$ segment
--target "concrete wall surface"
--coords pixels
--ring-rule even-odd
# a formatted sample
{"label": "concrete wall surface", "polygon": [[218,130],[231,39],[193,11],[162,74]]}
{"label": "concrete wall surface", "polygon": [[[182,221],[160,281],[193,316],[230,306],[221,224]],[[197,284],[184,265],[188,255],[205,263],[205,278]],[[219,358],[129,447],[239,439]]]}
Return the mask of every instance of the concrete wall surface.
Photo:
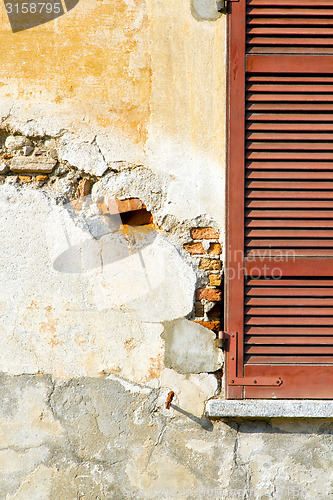
{"label": "concrete wall surface", "polygon": [[223,354],[215,345],[216,332],[221,328],[222,278],[223,271],[226,84],[225,44],[226,20],[212,0],[82,0],[74,2],[60,0],[62,13],[36,19],[32,2],[28,2],[29,13],[16,16],[5,4],[0,6],[0,328],[0,499],[39,500],[178,498],[189,499],[328,499],[332,494],[332,426],[328,420],[295,420],[291,419],[215,421],[205,417],[205,404],[210,398],[223,397]]}

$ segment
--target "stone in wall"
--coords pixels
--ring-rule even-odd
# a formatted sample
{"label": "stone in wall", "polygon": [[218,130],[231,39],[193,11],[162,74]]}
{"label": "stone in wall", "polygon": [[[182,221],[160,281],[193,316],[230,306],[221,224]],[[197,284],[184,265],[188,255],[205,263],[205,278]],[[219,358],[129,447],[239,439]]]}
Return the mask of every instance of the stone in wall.
{"label": "stone in wall", "polygon": [[18,156],[13,158],[10,164],[10,170],[16,173],[23,173],[46,174],[51,173],[54,168],[56,164],[56,160],[51,158],[39,157],[24,157]]}

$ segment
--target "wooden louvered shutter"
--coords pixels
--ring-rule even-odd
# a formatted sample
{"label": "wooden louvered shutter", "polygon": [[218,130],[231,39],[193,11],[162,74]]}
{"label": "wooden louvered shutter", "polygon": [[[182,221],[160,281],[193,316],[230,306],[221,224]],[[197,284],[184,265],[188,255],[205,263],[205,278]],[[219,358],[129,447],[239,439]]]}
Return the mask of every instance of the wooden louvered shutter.
{"label": "wooden louvered shutter", "polygon": [[227,398],[333,398],[333,0],[240,0],[229,5],[229,70],[228,153],[226,299],[226,328],[230,341],[227,359]]}

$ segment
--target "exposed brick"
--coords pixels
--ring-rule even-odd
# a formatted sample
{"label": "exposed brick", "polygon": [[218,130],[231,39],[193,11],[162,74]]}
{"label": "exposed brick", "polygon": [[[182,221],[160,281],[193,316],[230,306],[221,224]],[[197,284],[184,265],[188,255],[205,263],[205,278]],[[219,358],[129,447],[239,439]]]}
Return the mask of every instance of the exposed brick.
{"label": "exposed brick", "polygon": [[203,317],[204,315],[204,308],[203,304],[200,303],[202,302],[196,302],[195,305],[195,316],[198,317]]}
{"label": "exposed brick", "polygon": [[196,289],[196,299],[199,300],[205,299],[210,301],[213,302],[218,302],[222,300],[222,291],[218,289],[206,288]]}
{"label": "exposed brick", "polygon": [[221,286],[222,279],[221,278],[219,275],[218,275],[213,274],[209,275],[209,285],[212,286]]}
{"label": "exposed brick", "polygon": [[203,243],[196,243],[192,242],[194,243],[189,243],[184,245],[185,250],[187,250],[190,254],[194,255],[199,254],[204,254],[205,252],[204,248],[202,244]]}
{"label": "exposed brick", "polygon": [[112,199],[107,199],[105,200],[109,210],[110,215],[114,215],[120,213],[124,213],[139,210],[145,209],[146,208],[144,204],[139,198],[133,198],[121,200],[114,198]]}
{"label": "exposed brick", "polygon": [[37,175],[35,178],[36,181],[39,182],[44,182],[48,180],[48,176],[46,175]]}
{"label": "exposed brick", "polygon": [[222,252],[222,248],[220,244],[221,243],[210,243],[209,250],[208,248],[208,253],[212,255],[220,255]]}
{"label": "exposed brick", "polygon": [[212,228],[211,227],[207,227],[203,228],[204,227],[200,227],[198,228],[192,228],[190,233],[192,238],[195,239],[218,239],[219,237],[218,233]]}
{"label": "exposed brick", "polygon": [[219,260],[207,259],[209,258],[203,258],[202,260],[201,258],[199,265],[199,269],[210,270],[220,270],[221,268],[221,261]]}
{"label": "exposed brick", "polygon": [[195,322],[217,333],[221,330],[221,325],[220,321],[200,321],[196,320]]}
{"label": "exposed brick", "polygon": [[25,183],[30,183],[32,180],[31,176],[19,176],[19,180]]}

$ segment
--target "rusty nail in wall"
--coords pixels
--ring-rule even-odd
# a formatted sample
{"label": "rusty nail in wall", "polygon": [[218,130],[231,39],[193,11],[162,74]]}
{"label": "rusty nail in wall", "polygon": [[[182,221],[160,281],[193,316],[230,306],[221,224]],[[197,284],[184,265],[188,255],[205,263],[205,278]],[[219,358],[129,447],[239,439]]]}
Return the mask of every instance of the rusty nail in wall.
{"label": "rusty nail in wall", "polygon": [[168,394],[167,399],[165,404],[166,408],[166,409],[170,409],[171,403],[174,397],[174,393],[175,392],[171,391]]}

